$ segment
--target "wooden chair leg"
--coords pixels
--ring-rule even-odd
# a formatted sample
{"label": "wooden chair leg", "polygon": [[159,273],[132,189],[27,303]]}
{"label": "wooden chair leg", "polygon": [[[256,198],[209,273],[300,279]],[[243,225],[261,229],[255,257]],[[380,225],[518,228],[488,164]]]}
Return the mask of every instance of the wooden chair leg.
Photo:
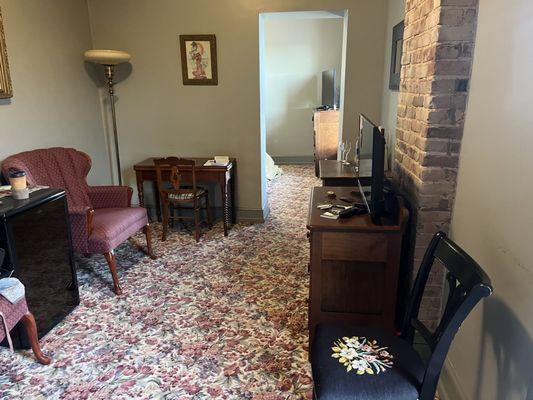
{"label": "wooden chair leg", "polygon": [[200,220],[199,215],[200,211],[198,207],[198,205],[195,201],[194,210],[194,214],[195,234],[195,238],[196,242],[199,242],[200,234]]}
{"label": "wooden chair leg", "polygon": [[114,288],[114,291],[116,295],[120,295],[123,293],[119,283],[116,264],[116,259],[114,254],[113,251],[108,252],[104,253],[104,257],[105,257],[107,262],[112,276]]}
{"label": "wooden chair leg", "polygon": [[162,241],[166,241],[168,232],[169,218],[169,205],[167,204],[163,204],[163,220],[162,225],[163,223]]}
{"label": "wooden chair leg", "polygon": [[209,198],[208,194],[206,194],[205,199],[205,203],[207,214],[207,220],[209,229],[213,228],[212,227],[212,217],[211,210],[209,206]]}
{"label": "wooden chair leg", "polygon": [[33,315],[30,311],[21,318],[21,322],[22,322],[27,334],[33,352],[36,358],[40,364],[45,365],[50,364],[50,358],[43,354],[38,339],[38,334],[35,320]]}
{"label": "wooden chair leg", "polygon": [[143,226],[143,232],[146,236],[147,252],[151,259],[155,259],[157,258],[154,253],[153,251],[152,244],[152,231],[151,227],[148,223],[144,228]]}

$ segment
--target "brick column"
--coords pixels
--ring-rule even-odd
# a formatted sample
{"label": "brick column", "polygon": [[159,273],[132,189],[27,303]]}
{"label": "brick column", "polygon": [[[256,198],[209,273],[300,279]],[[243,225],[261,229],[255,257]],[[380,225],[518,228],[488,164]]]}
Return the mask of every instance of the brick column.
{"label": "brick column", "polygon": [[[417,271],[425,249],[434,233],[439,230],[448,231],[455,194],[460,146],[463,130],[465,110],[467,99],[477,16],[477,0],[407,0],[400,89],[398,105],[394,174],[395,182],[405,194],[413,207],[413,278]],[[420,318],[433,327],[439,316],[444,278],[443,274],[434,274],[430,279],[421,310]]]}

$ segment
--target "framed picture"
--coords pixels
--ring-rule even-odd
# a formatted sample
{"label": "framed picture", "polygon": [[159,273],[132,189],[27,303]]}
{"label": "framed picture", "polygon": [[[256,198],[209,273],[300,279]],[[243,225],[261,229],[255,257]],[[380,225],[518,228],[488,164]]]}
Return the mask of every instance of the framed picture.
{"label": "framed picture", "polygon": [[400,79],[401,63],[403,45],[404,27],[404,20],[393,27],[392,40],[391,59],[390,74],[389,85],[389,89],[394,90],[399,90]]}
{"label": "framed picture", "polygon": [[180,35],[180,43],[183,85],[218,85],[217,67],[216,40],[215,35]]}
{"label": "framed picture", "polygon": [[1,10],[0,11],[0,98],[11,98],[13,95],[13,93],[11,81],[7,56],[7,52],[4,33],[2,17]]}

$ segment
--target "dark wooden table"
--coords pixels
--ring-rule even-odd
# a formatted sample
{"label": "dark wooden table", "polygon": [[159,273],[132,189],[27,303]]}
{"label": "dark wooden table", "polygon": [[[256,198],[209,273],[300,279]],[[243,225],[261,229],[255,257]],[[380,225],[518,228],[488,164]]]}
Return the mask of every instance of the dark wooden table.
{"label": "dark wooden table", "polygon": [[345,164],[339,160],[319,160],[319,177],[322,181],[322,186],[348,186],[357,187],[357,179],[361,180],[361,185],[366,186],[371,184],[371,160],[361,160],[360,171],[356,173],[355,164]]}
{"label": "dark wooden table", "polygon": [[[323,203],[346,204],[338,200],[339,197],[348,197],[360,203],[361,199],[348,187],[314,187],[312,193],[309,208],[307,227],[309,231],[310,249],[309,336],[312,343],[316,326],[321,323],[345,323],[378,326],[392,331],[394,327],[401,247],[404,232],[409,212],[399,199],[396,215],[383,217],[381,226],[374,224],[369,214],[334,220],[321,217],[322,211],[316,206]],[[338,199],[327,198],[327,190],[334,190]]]}
{"label": "dark wooden table", "polygon": [[[234,224],[236,220],[235,203],[235,191],[234,187],[236,163],[236,158],[230,158],[230,163],[225,166],[204,166],[205,162],[210,158],[199,158],[183,157],[196,161],[196,179],[198,183],[213,183],[219,185],[221,192],[221,197],[223,212],[224,235],[228,236],[228,229],[230,222]],[[144,207],[144,194],[143,183],[146,181],[151,181],[154,188],[155,202],[157,219],[161,222],[161,208],[159,194],[157,187],[156,169],[152,158],[147,159],[134,165],[134,169],[136,173],[136,179],[140,205]],[[181,173],[184,181],[191,179],[191,169],[184,166],[179,169]],[[168,179],[170,176],[163,176],[163,179]]]}

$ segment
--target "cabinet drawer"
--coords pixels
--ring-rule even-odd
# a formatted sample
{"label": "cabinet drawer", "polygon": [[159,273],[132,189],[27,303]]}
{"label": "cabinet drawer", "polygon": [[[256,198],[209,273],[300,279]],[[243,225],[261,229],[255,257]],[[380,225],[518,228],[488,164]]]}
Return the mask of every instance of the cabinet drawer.
{"label": "cabinet drawer", "polygon": [[383,262],[387,261],[387,255],[388,239],[386,234],[376,234],[333,232],[324,232],[322,235],[322,259],[329,260],[351,260],[360,261]]}

